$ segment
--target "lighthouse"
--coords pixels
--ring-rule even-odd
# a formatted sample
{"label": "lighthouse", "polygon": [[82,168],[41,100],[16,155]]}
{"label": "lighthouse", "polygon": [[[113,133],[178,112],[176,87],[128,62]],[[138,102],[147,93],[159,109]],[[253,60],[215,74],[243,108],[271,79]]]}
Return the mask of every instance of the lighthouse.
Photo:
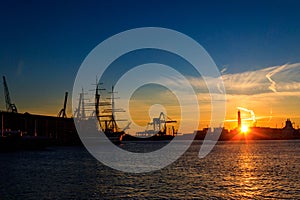
{"label": "lighthouse", "polygon": [[241,130],[241,114],[239,109],[237,115],[238,113],[238,130]]}

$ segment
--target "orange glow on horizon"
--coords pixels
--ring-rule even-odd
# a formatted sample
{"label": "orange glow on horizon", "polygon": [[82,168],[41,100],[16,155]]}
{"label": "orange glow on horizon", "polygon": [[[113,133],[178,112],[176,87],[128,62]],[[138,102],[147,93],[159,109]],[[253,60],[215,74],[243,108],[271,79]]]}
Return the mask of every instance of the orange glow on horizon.
{"label": "orange glow on horizon", "polygon": [[246,125],[242,125],[241,130],[242,133],[244,134],[248,134],[249,132],[249,127]]}

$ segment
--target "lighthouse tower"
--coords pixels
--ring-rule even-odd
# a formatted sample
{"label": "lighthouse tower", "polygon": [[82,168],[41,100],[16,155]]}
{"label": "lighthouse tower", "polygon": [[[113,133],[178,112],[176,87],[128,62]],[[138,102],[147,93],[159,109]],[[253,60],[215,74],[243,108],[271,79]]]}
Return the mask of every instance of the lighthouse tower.
{"label": "lighthouse tower", "polygon": [[238,111],[238,130],[242,129],[241,128],[241,114],[239,109]]}

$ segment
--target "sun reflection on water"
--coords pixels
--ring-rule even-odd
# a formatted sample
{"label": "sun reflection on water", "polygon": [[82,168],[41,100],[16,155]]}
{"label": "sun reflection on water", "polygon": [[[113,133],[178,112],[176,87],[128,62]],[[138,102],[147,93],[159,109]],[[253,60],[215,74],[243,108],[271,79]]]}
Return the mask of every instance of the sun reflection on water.
{"label": "sun reflection on water", "polygon": [[254,198],[254,197],[259,195],[260,193],[258,186],[258,182],[259,182],[257,175],[257,164],[260,165],[254,160],[254,156],[251,147],[250,149],[250,144],[246,144],[240,149],[240,153],[238,157],[238,167],[236,176],[238,177],[237,184],[239,184],[239,190],[241,191],[236,191],[239,196],[246,198]]}

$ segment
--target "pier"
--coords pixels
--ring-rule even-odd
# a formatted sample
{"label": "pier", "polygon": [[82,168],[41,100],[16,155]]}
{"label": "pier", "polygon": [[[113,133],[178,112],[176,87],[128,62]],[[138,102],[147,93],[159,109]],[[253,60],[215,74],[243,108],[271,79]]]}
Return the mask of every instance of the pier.
{"label": "pier", "polygon": [[14,134],[18,134],[21,136],[27,136],[46,137],[51,139],[57,145],[72,145],[81,144],[80,140],[77,134],[73,118],[64,118],[52,116],[39,115],[26,113],[14,113],[10,112],[0,111],[1,121],[1,137],[8,136]]}

